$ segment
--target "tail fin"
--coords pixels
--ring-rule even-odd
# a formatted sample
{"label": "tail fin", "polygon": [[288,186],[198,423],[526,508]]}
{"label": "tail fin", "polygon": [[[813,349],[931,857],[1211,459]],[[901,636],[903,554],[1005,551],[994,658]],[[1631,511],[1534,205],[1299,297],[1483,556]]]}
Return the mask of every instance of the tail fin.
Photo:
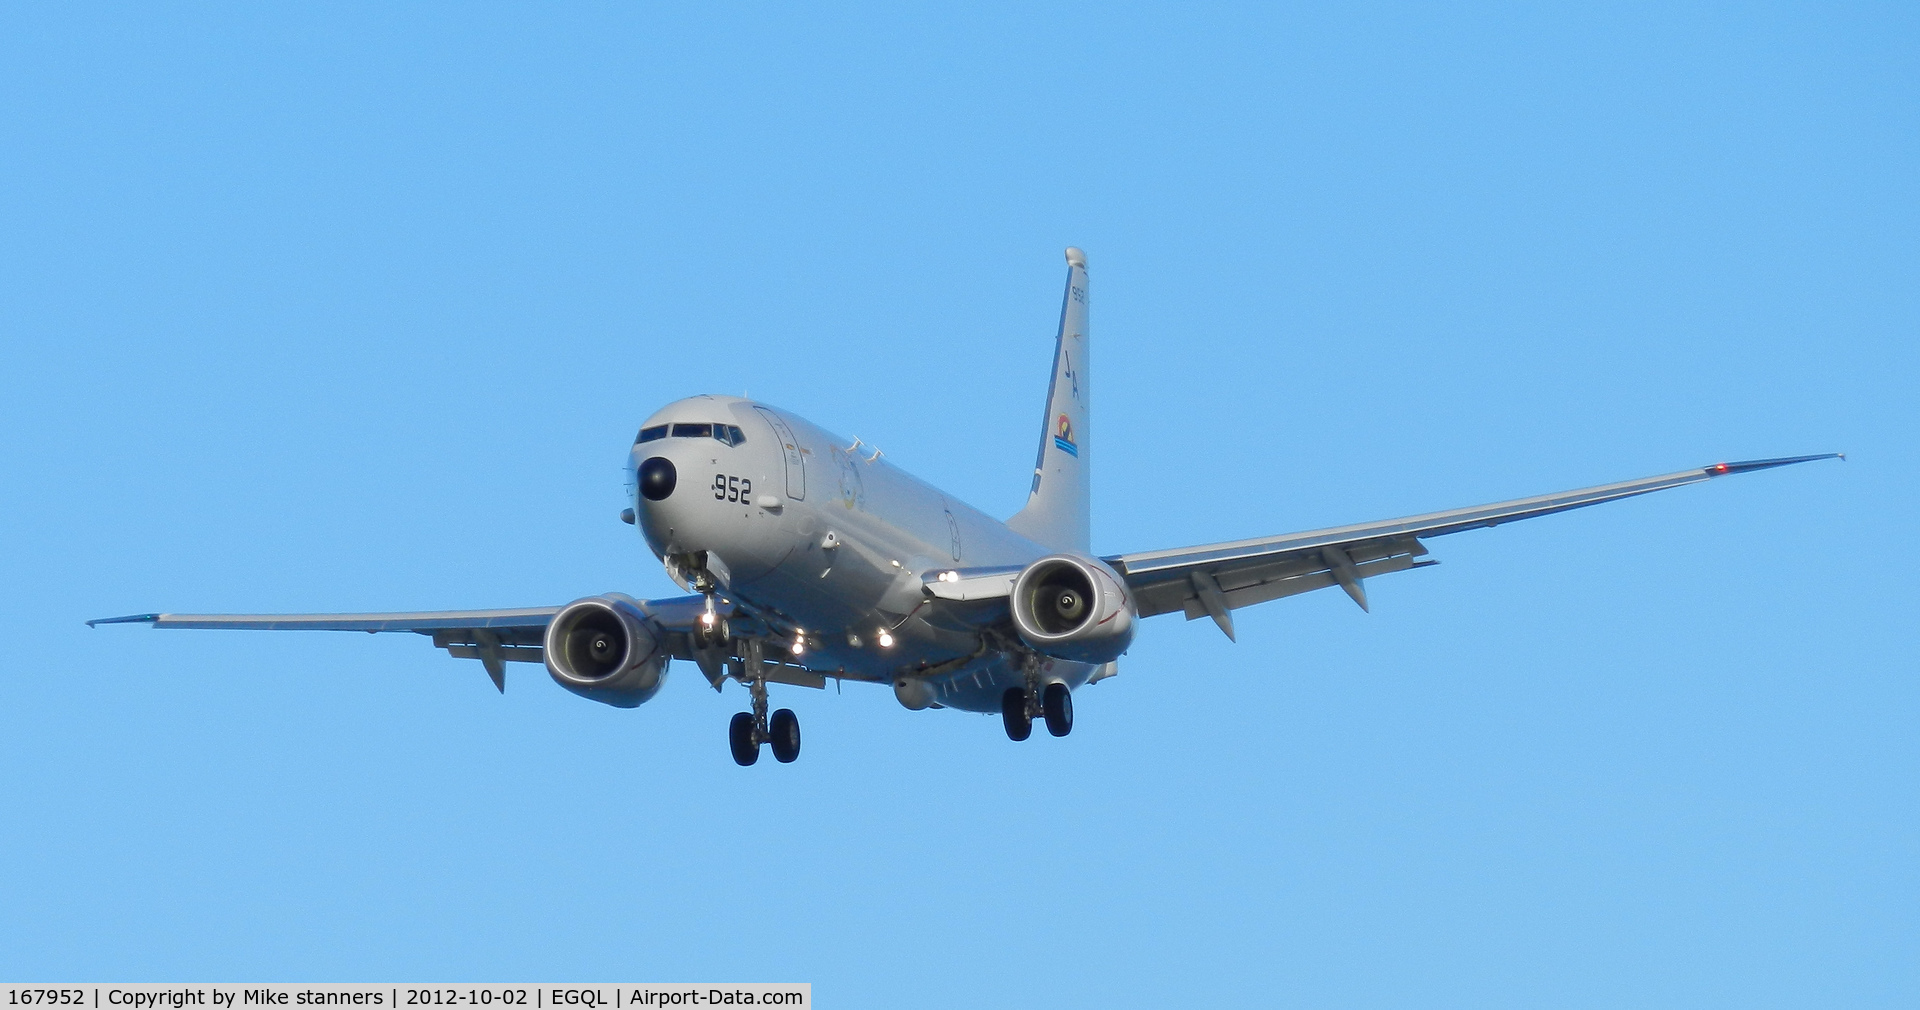
{"label": "tail fin", "polygon": [[1090,551],[1088,280],[1084,252],[1070,246],[1066,251],[1069,271],[1037,459],[1027,505],[1007,522],[1008,527],[1048,547],[1085,553]]}

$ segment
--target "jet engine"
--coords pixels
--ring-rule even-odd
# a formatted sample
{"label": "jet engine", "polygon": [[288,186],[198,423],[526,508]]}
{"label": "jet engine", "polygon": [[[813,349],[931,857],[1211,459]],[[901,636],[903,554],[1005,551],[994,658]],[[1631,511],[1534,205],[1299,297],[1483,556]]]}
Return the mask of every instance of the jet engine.
{"label": "jet engine", "polygon": [[1127,650],[1134,632],[1134,610],[1131,597],[1117,574],[1100,561],[1069,555],[1055,555],[1033,562],[1016,577],[1010,596],[1011,617],[1021,638],[1036,651],[1058,659],[1095,664],[1111,662]]}
{"label": "jet engine", "polygon": [[633,708],[647,701],[657,693],[663,683],[669,657],[649,627],[647,619],[632,601],[615,595],[579,599],[563,608],[548,625],[544,641],[545,663],[553,679],[566,689],[584,697],[617,707]]}

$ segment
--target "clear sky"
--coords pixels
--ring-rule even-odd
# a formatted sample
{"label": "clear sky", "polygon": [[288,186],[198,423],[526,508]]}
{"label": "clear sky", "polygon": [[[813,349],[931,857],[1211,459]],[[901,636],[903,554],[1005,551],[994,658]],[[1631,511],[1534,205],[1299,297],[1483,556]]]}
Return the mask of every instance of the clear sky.
{"label": "clear sky", "polygon": [[[12,634],[0,659],[0,977],[25,980],[811,980],[823,1007],[1164,1006],[1203,996],[1282,1006],[1913,1006],[1920,984],[1920,758],[1914,579],[1920,312],[1920,21],[1911,5],[1302,8],[962,9],[420,5],[11,5],[0,19],[0,599]],[[744,693],[715,694],[685,667],[652,704],[625,712],[574,699],[534,667],[512,666],[507,694],[416,637],[87,630],[85,618],[149,611],[312,611],[550,605],[599,591],[676,592],[619,512],[622,459],[639,419],[674,397],[744,391],[886,450],[890,459],[996,515],[1015,511],[1025,490],[1069,243],[1091,260],[1096,549],[1164,548],[1406,514],[1746,458],[1840,450],[1853,455],[1432,542],[1441,567],[1374,580],[1371,616],[1327,592],[1239,612],[1237,646],[1204,621],[1148,620],[1118,677],[1082,692],[1074,735],[1010,744],[994,717],[903,710],[885,689],[775,690],[806,727],[801,761],[735,768],[724,735]]]}

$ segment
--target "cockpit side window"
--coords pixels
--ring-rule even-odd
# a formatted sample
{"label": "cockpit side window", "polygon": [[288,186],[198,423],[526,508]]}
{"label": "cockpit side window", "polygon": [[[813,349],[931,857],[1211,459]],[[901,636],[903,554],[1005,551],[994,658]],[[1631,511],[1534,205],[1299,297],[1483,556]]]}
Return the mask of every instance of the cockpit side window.
{"label": "cockpit side window", "polygon": [[731,436],[726,425],[718,424],[713,424],[713,437],[717,440],[725,444],[732,445]]}
{"label": "cockpit side window", "polygon": [[712,425],[707,423],[677,423],[672,425],[672,436],[677,438],[686,437],[693,437],[704,438],[712,436]]}
{"label": "cockpit side window", "polygon": [[[738,426],[731,425],[726,426],[730,436],[730,444],[736,446],[743,444],[745,440],[744,431]],[[716,425],[716,429],[720,426]]]}
{"label": "cockpit side window", "polygon": [[652,441],[667,437],[669,427],[665,424],[644,428],[640,430],[636,439],[636,444]]}

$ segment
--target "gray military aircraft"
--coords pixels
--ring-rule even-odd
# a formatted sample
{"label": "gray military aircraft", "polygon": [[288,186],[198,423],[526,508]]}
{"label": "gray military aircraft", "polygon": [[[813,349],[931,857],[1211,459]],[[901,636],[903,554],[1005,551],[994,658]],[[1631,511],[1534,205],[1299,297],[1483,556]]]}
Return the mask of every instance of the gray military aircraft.
{"label": "gray military aircraft", "polygon": [[764,743],[783,764],[799,756],[801,730],[791,709],[768,712],[768,684],[823,688],[828,680],[889,684],[903,706],[1001,713],[1010,739],[1027,740],[1037,716],[1056,737],[1073,728],[1072,690],[1114,675],[1141,618],[1168,613],[1209,618],[1232,640],[1234,609],[1336,585],[1366,610],[1365,579],[1434,564],[1424,540],[1755,470],[1841,456],[1837,453],[1727,463],[1559,493],[1404,518],[1202,546],[1095,556],[1089,534],[1088,276],[1082,251],[1068,248],[1068,275],[1039,444],[1026,507],[1003,523],[893,466],[879,451],[833,434],[788,411],[743,398],[705,395],[674,401],[645,420],[629,453],[626,519],[688,596],[648,601],[613,592],[538,608],[404,613],[277,615],[146,614],[95,620],[87,624],[143,623],[162,628],[408,632],[423,635],[455,657],[477,659],[502,692],[509,662],[543,663],[562,688],[607,705],[633,708],[656,696],[673,659],[692,662],[717,691],[731,679],[747,687],[752,709],[733,716],[728,739],[738,764],[755,764]]}

